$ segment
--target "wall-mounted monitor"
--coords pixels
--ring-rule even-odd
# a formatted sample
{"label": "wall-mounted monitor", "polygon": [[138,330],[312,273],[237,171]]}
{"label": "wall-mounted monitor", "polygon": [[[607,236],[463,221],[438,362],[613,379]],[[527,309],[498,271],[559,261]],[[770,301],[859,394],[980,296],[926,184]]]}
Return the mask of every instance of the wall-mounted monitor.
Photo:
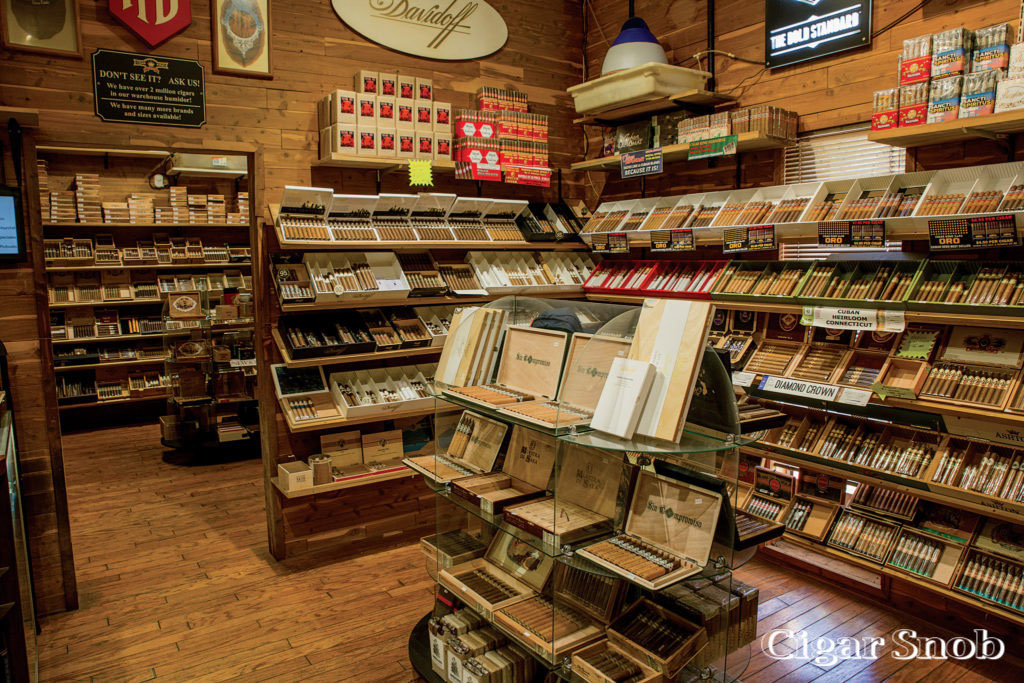
{"label": "wall-mounted monitor", "polygon": [[0,263],[22,261],[26,258],[25,236],[21,210],[20,195],[19,189],[14,187],[0,186]]}

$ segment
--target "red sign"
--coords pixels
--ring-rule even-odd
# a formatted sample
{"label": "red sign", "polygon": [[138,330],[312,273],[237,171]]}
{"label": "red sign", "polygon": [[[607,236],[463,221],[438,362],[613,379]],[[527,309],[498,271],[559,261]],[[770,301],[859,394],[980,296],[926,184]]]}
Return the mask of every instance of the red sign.
{"label": "red sign", "polygon": [[150,47],[154,47],[186,29],[191,24],[191,0],[109,0],[109,7],[111,14],[147,43]]}

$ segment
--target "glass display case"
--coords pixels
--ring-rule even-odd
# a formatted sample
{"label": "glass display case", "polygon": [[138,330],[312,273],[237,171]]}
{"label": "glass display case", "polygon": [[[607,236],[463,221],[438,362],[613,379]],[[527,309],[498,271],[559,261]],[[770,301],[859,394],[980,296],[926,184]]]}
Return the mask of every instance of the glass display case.
{"label": "glass display case", "polygon": [[[740,447],[755,440],[742,434],[733,385],[719,355],[705,343],[711,304],[695,301],[653,312],[644,307],[508,297],[482,307],[464,309],[456,316],[434,379],[436,452],[406,459],[436,494],[436,533],[420,540],[428,571],[437,584],[436,607],[425,624],[433,673],[445,680],[482,681],[508,665],[513,680],[532,680],[541,674],[590,681],[724,679],[742,675],[756,630],[756,590],[734,580],[731,571],[749,557],[771,522],[740,509],[755,482],[739,460]],[[636,387],[630,371],[652,366]],[[666,348],[677,354],[670,360],[657,355]],[[671,340],[673,327],[688,328]]]}

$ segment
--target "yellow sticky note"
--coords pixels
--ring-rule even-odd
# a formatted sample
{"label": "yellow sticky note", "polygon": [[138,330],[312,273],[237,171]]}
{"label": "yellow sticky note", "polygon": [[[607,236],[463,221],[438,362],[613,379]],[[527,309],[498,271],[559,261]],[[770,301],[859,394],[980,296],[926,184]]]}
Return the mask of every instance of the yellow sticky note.
{"label": "yellow sticky note", "polygon": [[432,164],[431,160],[423,159],[411,159],[409,162],[409,186],[433,186]]}

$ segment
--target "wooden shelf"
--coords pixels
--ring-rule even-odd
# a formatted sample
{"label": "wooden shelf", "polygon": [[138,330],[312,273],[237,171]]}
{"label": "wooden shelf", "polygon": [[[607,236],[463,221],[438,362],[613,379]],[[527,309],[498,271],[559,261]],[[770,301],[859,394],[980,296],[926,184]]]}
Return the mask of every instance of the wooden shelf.
{"label": "wooden shelf", "polygon": [[1015,133],[1024,131],[1024,109],[937,123],[868,132],[868,140],[898,147],[909,147],[956,142],[971,139],[984,138]]}
{"label": "wooden shelf", "polygon": [[118,361],[103,362],[99,363],[78,365],[55,366],[54,371],[58,373],[63,372],[72,372],[82,370],[116,367],[127,367],[144,366],[164,363],[168,357],[158,357],[158,358],[138,360]]}
{"label": "wooden shelf", "polygon": [[293,422],[287,412],[282,411],[282,415],[290,431],[294,433],[312,432],[330,429],[343,429],[351,426],[375,423],[398,419],[424,417],[433,415],[437,412],[455,412],[462,411],[461,407],[454,406],[441,410],[437,410],[433,407],[414,410],[398,410],[387,413],[382,413],[354,418],[337,417],[328,419]]}
{"label": "wooden shelf", "polygon": [[[167,331],[144,334],[114,335],[115,336],[69,339],[50,339],[54,345],[64,345],[80,343],[115,342],[154,339],[161,339],[165,337],[186,336],[192,332],[204,328],[189,328],[187,329]],[[249,328],[253,326],[253,322],[245,323],[231,323],[212,326],[211,331],[215,333],[225,331]]]}
{"label": "wooden shelf", "polygon": [[171,156],[171,152],[166,150],[132,150],[86,147],[76,147],[40,145],[36,148],[38,153],[49,154],[55,153],[84,156],[110,156],[128,158],[166,158]]}
{"label": "wooden shelf", "polygon": [[[281,313],[293,313],[360,308],[377,308],[398,306],[463,305],[492,302],[509,295],[496,295],[457,297],[418,297],[389,300],[342,300],[318,303],[280,304]],[[583,299],[585,295],[581,292],[567,293],[537,294],[532,296],[548,299]],[[519,296],[531,296],[527,293]]]}
{"label": "wooden shelf", "polygon": [[177,223],[173,224],[141,223],[107,223],[103,222],[97,223],[51,223],[43,222],[43,228],[71,228],[94,229],[124,229],[131,228],[143,230],[178,229],[185,229],[192,228],[204,230],[222,228],[251,228],[250,224],[246,223],[237,224],[219,223]]}
{"label": "wooden shelf", "polygon": [[[737,152],[742,152],[781,148],[791,145],[792,141],[762,134],[757,132],[748,132],[738,134]],[[575,163],[570,166],[571,171],[598,171],[615,170],[620,168],[620,155],[615,155]],[[686,143],[666,146],[663,149],[664,162],[669,163],[687,160],[690,145]]]}
{"label": "wooden shelf", "polygon": [[[378,170],[384,172],[389,172],[407,168],[409,159],[390,158],[333,154],[331,159],[323,159],[312,162],[313,168],[341,168],[367,170]],[[440,174],[454,173],[456,167],[454,161],[440,160],[431,160],[433,171]]]}
{"label": "wooden shelf", "polygon": [[370,472],[365,474],[352,476],[343,480],[292,491],[286,491],[281,488],[277,477],[272,477],[271,482],[278,494],[287,499],[294,499],[374,484],[386,481],[420,476],[417,472],[403,465],[400,470],[394,470],[377,473]]}
{"label": "wooden shelf", "polygon": [[164,298],[139,298],[141,299],[109,301],[79,302],[49,303],[50,309],[63,309],[89,307],[98,307],[103,308],[110,307],[138,305],[161,304],[164,302]]}
{"label": "wooden shelf", "polygon": [[432,346],[400,349],[387,351],[297,359],[292,359],[277,327],[273,327],[271,333],[285,366],[291,368],[313,367],[350,364],[397,358],[405,358],[440,354],[444,346]]}
{"label": "wooden shelf", "polygon": [[171,264],[131,265],[105,266],[73,266],[45,267],[46,272],[106,271],[129,270],[186,270],[248,267],[252,265],[251,261],[237,262],[197,263]]}
{"label": "wooden shelf", "polygon": [[699,89],[692,89],[669,96],[612,108],[584,115],[574,120],[575,124],[614,126],[656,114],[672,111],[690,106],[708,108],[735,102],[736,96]]}
{"label": "wooden shelf", "polygon": [[248,176],[247,170],[180,167],[171,167],[167,169],[167,175],[197,178],[230,179],[238,179]]}
{"label": "wooden shelf", "polygon": [[157,400],[164,401],[168,399],[168,395],[161,395],[159,396],[154,396],[117,399],[113,400],[58,405],[58,409],[61,411],[84,408],[90,408],[104,406],[149,402]]}

